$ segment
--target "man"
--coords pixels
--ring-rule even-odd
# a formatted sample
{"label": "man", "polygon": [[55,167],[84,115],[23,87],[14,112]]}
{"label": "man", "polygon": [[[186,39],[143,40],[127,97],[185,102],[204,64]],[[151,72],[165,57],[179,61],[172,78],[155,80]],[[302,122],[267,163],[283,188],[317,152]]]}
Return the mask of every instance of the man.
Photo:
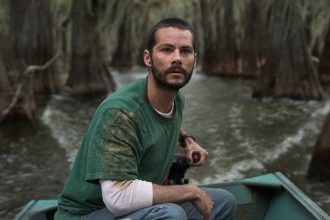
{"label": "man", "polygon": [[205,162],[208,152],[204,149],[181,127],[184,98],[179,89],[186,85],[190,79],[196,63],[196,57],[193,31],[189,24],[179,18],[169,18],[158,22],[151,30],[144,55],[144,62],[148,69],[147,78],[138,80],[124,87],[104,100],[97,110],[84,138],[77,155],[70,175],[63,192],[60,197],[56,219],[134,219],[233,219],[236,203],[232,195],[225,191],[221,190],[202,189],[196,186],[188,184],[182,185],[161,185],[168,172],[175,152],[176,144],[179,138],[184,148],[188,162],[192,165],[192,152],[197,151],[201,154],[201,160],[194,165],[199,166]]}

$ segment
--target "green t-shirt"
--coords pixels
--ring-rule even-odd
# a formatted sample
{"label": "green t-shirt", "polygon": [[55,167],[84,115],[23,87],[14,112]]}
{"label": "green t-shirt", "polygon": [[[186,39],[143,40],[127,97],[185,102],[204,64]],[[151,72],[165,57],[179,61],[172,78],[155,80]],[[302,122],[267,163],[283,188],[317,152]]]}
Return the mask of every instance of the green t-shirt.
{"label": "green t-shirt", "polygon": [[148,102],[145,97],[146,91],[147,79],[140,79],[124,87],[104,100],[98,108],[92,120],[83,140],[76,157],[74,164],[63,191],[59,198],[59,206],[55,218],[63,220],[78,219],[82,216],[106,207],[102,199],[101,188],[99,182],[100,179],[111,180],[130,180],[139,179],[159,184],[161,184],[168,172],[175,152],[175,148],[178,138],[182,120],[182,114],[184,103],[184,97],[180,92],[175,100],[173,117],[167,118],[158,114]]}

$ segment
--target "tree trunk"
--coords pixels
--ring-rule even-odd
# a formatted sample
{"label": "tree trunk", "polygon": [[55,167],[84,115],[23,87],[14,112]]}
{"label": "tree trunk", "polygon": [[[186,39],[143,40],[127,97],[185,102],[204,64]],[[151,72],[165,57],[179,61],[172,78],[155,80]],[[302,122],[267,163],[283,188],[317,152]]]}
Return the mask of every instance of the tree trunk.
{"label": "tree trunk", "polygon": [[10,101],[10,97],[12,96],[12,88],[9,81],[8,76],[4,67],[1,57],[0,58],[0,112],[2,112],[8,105]]}
{"label": "tree trunk", "polygon": [[318,138],[318,139],[314,148],[312,159],[310,164],[307,176],[308,178],[322,180],[330,180],[330,159],[329,161],[330,155],[330,114],[328,114],[327,118],[323,126],[321,133]]}
{"label": "tree trunk", "polygon": [[105,60],[106,48],[102,36],[97,28],[99,20],[98,13],[103,6],[99,5],[101,1],[95,0],[74,0],[72,7],[72,48],[71,63],[69,75],[67,82],[67,84],[72,90],[72,94],[77,95],[91,95],[106,94],[114,89],[114,83],[111,75]]}
{"label": "tree trunk", "polygon": [[136,56],[135,57],[133,52],[132,54],[133,49],[131,43],[132,42],[130,38],[132,30],[130,26],[131,25],[128,21],[131,19],[124,19],[122,22],[118,31],[118,42],[117,47],[113,55],[113,60],[112,58],[111,65],[114,66],[123,66],[130,67],[134,65]]}
{"label": "tree trunk", "polygon": [[[36,109],[33,97],[33,93],[32,74],[29,80],[25,80],[27,84],[22,84],[24,76],[23,71],[24,66],[27,62],[26,59],[27,55],[30,51],[25,41],[26,40],[20,32],[27,28],[31,28],[29,26],[24,24],[24,17],[26,12],[27,2],[20,2],[15,0],[13,1],[8,1],[8,7],[9,27],[8,33],[1,33],[0,41],[9,43],[0,45],[0,52],[2,56],[0,56],[0,122],[4,120],[21,118],[26,119],[32,119],[35,109]],[[16,19],[13,14],[16,13]],[[9,71],[11,75],[7,74]],[[17,14],[21,15],[20,18]]]}
{"label": "tree trunk", "polygon": [[16,119],[31,120],[34,118],[34,114],[36,110],[36,105],[34,100],[33,83],[33,74],[25,75],[23,74],[20,79],[20,83],[16,86],[16,90],[14,93],[7,76],[0,62],[0,64],[0,107],[0,122],[6,120]]}
{"label": "tree trunk", "polygon": [[301,100],[318,99],[322,99],[322,88],[319,81],[318,76],[315,71],[311,60],[311,56],[307,48],[304,25],[300,14],[299,13],[299,6],[296,2],[288,0],[290,1],[275,1],[270,13],[271,39],[270,45],[267,54],[266,64],[262,70],[262,73],[256,83],[253,93],[253,97],[261,98],[262,97],[272,97],[279,98],[283,97]]}
{"label": "tree trunk", "polygon": [[15,87],[15,93],[11,96],[11,100],[7,102],[9,103],[0,111],[0,122],[5,119],[9,118],[13,118],[15,119],[19,118],[24,119],[28,119],[30,120],[34,118],[34,114],[36,109],[36,105],[34,99],[33,85],[34,73],[38,71],[43,71],[50,67],[55,61],[58,57],[58,54],[50,60],[48,62],[41,66],[32,65],[27,67],[23,74],[22,73],[20,77],[19,82]]}
{"label": "tree trunk", "polygon": [[[111,16],[113,21],[112,26],[113,35],[115,35],[116,43],[111,45],[113,46],[112,51],[113,54],[111,62],[111,66],[122,66],[131,67],[136,64],[144,65],[143,59],[144,41],[146,37],[147,32],[146,31],[149,27],[149,19],[151,11],[156,12],[161,6],[153,9],[152,5],[155,1],[127,1],[117,0],[113,6],[109,5],[108,7],[112,7]],[[160,3],[161,4],[167,4],[165,3]]]}
{"label": "tree trunk", "polygon": [[134,32],[132,21],[129,17],[130,16],[134,13],[134,10],[138,11],[140,10],[134,9],[134,3],[129,3],[128,6],[126,2],[124,1],[120,1],[119,5],[120,4],[126,4],[126,7],[122,9],[124,14],[123,18],[121,21],[117,35],[117,46],[115,52],[114,50],[113,58],[111,62],[112,67],[113,66],[124,66],[129,67],[133,66],[136,62],[136,57],[137,57],[134,52],[136,52],[136,48],[134,48],[133,40],[135,40],[130,37],[133,36],[132,32]]}
{"label": "tree trunk", "polygon": [[233,0],[216,1],[218,0],[205,1],[207,0],[201,2],[201,8],[203,17],[204,39],[204,49],[202,63],[202,69],[205,74],[212,75],[237,75],[238,71],[237,65],[238,55],[238,51],[236,43],[236,35],[234,27],[235,23],[233,13]]}
{"label": "tree trunk", "polygon": [[[45,63],[53,57],[54,53],[52,31],[52,23],[50,17],[49,0],[9,0],[9,30],[11,58],[11,68],[15,69],[22,74],[26,67],[30,65],[41,65]],[[55,74],[55,68],[51,67],[43,72],[36,72],[34,75],[34,79],[33,90],[38,93],[55,93],[59,88],[59,84],[58,79]]]}
{"label": "tree trunk", "polygon": [[244,30],[245,28],[243,40],[241,44],[241,55],[239,65],[239,71],[241,75],[255,77],[260,75],[262,65],[264,65],[265,61],[265,52],[268,45],[266,44],[267,34],[267,29],[266,25],[264,12],[265,8],[264,5],[264,1],[258,0],[250,0],[247,6],[245,18],[243,22]]}
{"label": "tree trunk", "polygon": [[[21,84],[22,88],[20,93],[23,95],[15,94],[17,97],[12,97],[12,102],[14,105],[10,112],[6,115],[5,116],[10,119],[12,115],[13,115],[15,119],[29,120],[33,120],[36,110],[36,104],[34,98],[34,75],[35,74],[31,73],[29,75],[23,76]],[[16,100],[14,104],[13,98],[14,99],[17,98],[17,102]]]}
{"label": "tree trunk", "polygon": [[318,65],[318,73],[320,77],[321,82],[324,83],[330,83],[330,24],[329,22],[329,26],[325,41],[325,42],[320,59],[320,61]]}

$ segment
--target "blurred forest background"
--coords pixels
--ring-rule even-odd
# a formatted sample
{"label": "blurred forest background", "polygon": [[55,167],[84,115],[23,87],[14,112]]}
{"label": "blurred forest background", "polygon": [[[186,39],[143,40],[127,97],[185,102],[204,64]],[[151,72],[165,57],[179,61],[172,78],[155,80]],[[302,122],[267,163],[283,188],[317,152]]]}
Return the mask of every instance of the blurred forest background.
{"label": "blurred forest background", "polygon": [[[97,97],[103,97],[116,89],[111,68],[143,66],[142,53],[147,33],[151,26],[161,18],[172,17],[179,17],[189,21],[195,30],[198,56],[198,66],[200,73],[209,76],[253,79],[255,83],[250,95],[257,100],[268,98],[277,99],[282,98],[305,101],[310,100],[323,101],[324,92],[330,81],[330,0],[189,0],[185,1],[175,0],[23,0],[1,0],[0,5],[0,125],[21,121],[28,123],[34,120],[39,107],[35,97],[59,94],[76,98],[93,99]],[[330,114],[326,120],[315,145],[308,176],[321,180],[330,180]]]}
{"label": "blurred forest background", "polygon": [[[115,90],[116,86],[111,75],[110,66],[130,67],[143,64],[142,57],[147,31],[158,19],[174,16],[183,18],[189,21],[196,31],[197,50],[200,68],[204,74],[221,76],[244,77],[255,77],[257,82],[251,96],[259,98],[266,97],[300,99],[322,99],[323,92],[322,85],[330,82],[330,37],[329,18],[330,3],[326,0],[319,0],[315,2],[300,0],[263,1],[259,0],[203,0],[180,1],[176,0],[115,0],[111,1],[101,0],[46,0],[33,0],[29,1],[19,0],[1,1],[0,16],[0,92],[0,120],[25,119],[33,119],[37,106],[34,99],[34,94],[50,94],[64,92],[76,96],[90,96],[103,95]],[[320,141],[321,148],[316,153],[322,156],[324,162],[329,160],[323,156],[326,147],[326,155],[330,158],[329,147],[323,146],[327,140]],[[330,170],[320,176],[330,176]],[[318,163],[323,164],[315,161],[316,170],[318,170]]]}
{"label": "blurred forest background", "polygon": [[174,0],[115,0],[111,1],[101,0],[49,0],[45,1],[37,0],[26,1],[22,0],[5,0],[1,2],[0,21],[0,37],[1,41],[0,54],[1,100],[0,98],[1,121],[8,117],[16,117],[32,119],[36,106],[34,102],[34,94],[50,94],[64,91],[76,96],[92,96],[113,91],[115,87],[109,66],[130,67],[142,64],[142,53],[147,32],[154,23],[161,18],[174,16],[183,18],[189,21],[196,31],[199,65],[203,73],[209,75],[256,78],[257,82],[253,92],[253,97],[285,97],[295,99],[322,99],[322,84],[330,81],[329,60],[330,52],[329,12],[330,4],[328,0],[319,0],[313,3],[307,0],[283,0],[279,1],[243,0],[203,0],[178,1]]}

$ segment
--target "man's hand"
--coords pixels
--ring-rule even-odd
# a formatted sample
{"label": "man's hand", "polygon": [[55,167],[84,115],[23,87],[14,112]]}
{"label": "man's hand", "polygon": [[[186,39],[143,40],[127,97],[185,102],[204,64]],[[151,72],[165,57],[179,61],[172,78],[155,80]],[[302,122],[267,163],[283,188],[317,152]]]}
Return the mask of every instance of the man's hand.
{"label": "man's hand", "polygon": [[204,220],[209,220],[212,212],[213,206],[214,205],[213,200],[209,197],[207,193],[198,187],[193,185],[188,184],[180,185],[172,185],[168,186],[153,184],[153,204],[171,203],[182,204],[180,203],[191,201],[195,208],[204,216]]}
{"label": "man's hand", "polygon": [[[199,166],[203,165],[206,160],[207,156],[208,156],[208,152],[196,142],[193,138],[189,137],[185,139],[185,146],[184,151],[186,155],[187,160],[190,166]],[[192,153],[194,152],[199,152],[201,157],[200,156],[200,160],[196,163],[193,163]],[[181,132],[185,132],[182,128]]]}
{"label": "man's hand", "polygon": [[198,187],[198,192],[197,194],[198,198],[192,201],[192,203],[195,207],[195,208],[199,210],[204,217],[204,220],[209,220],[211,216],[212,211],[214,203],[212,199],[202,190],[199,188]]}
{"label": "man's hand", "polygon": [[[191,138],[188,138],[184,141],[186,141],[186,146],[184,149],[184,151],[186,155],[187,160],[189,164],[190,165],[195,166],[199,166],[203,165],[206,160],[207,156],[208,156],[208,152],[203,148],[195,141]],[[199,161],[197,163],[193,163],[192,153],[194,152],[199,152],[201,156]]]}

